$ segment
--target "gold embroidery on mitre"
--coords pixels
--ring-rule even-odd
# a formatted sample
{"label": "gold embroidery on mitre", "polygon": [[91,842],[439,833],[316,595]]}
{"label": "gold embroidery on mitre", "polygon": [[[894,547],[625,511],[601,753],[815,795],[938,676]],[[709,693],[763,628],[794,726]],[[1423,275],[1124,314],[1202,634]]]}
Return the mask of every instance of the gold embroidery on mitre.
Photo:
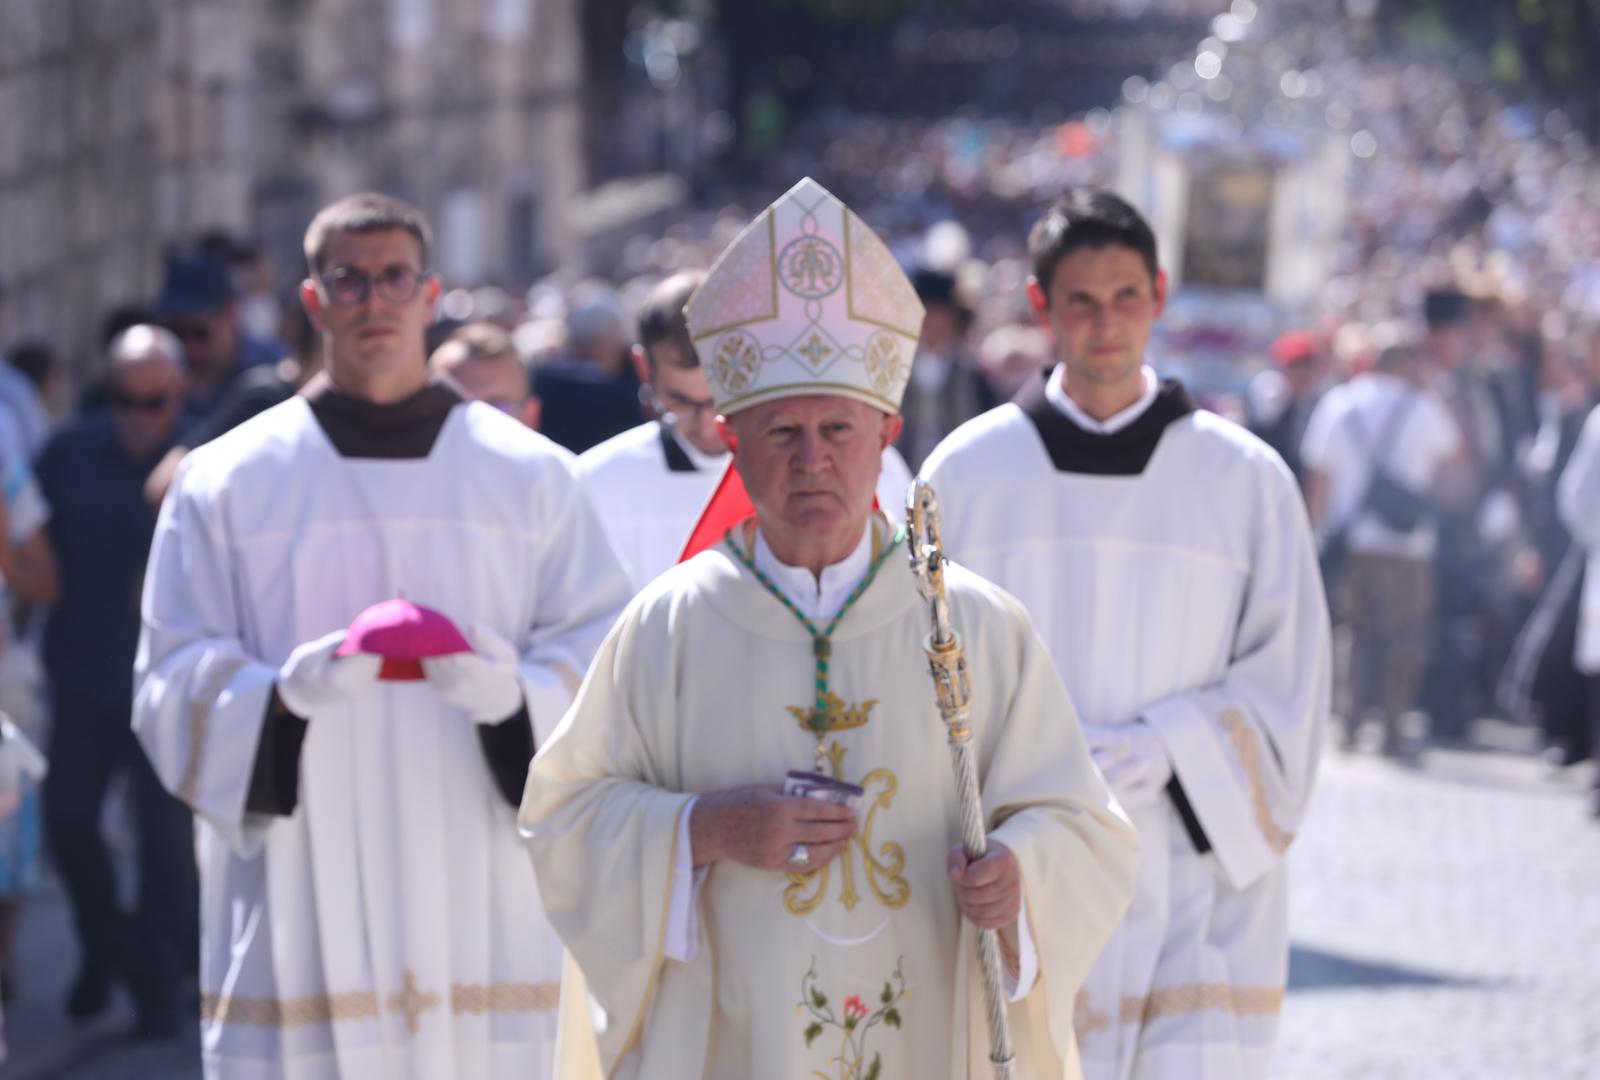
{"label": "gold embroidery on mitre", "polygon": [[[793,915],[807,915],[821,906],[828,892],[834,863],[838,863],[840,875],[839,901],[847,911],[853,911],[861,899],[856,882],[856,855],[860,855],[864,879],[870,891],[882,906],[891,910],[903,908],[910,900],[911,888],[904,875],[906,857],[903,845],[892,841],[877,844],[875,833],[879,813],[889,809],[898,790],[898,779],[891,769],[881,768],[868,773],[858,784],[867,790],[868,806],[857,835],[849,841],[834,860],[811,871],[788,873],[790,883],[784,890],[784,907]],[[842,762],[842,751],[834,761]]]}
{"label": "gold embroidery on mitre", "polygon": [[1261,771],[1259,746],[1246,718],[1238,709],[1229,708],[1221,713],[1221,723],[1246,772],[1251,790],[1252,809],[1259,829],[1269,847],[1280,855],[1288,851],[1295,834],[1282,829],[1273,818]]}
{"label": "gold embroidery on mitre", "polygon": [[803,234],[784,246],[777,259],[779,281],[786,290],[799,297],[809,300],[821,299],[835,292],[844,279],[844,260],[837,248],[818,233],[815,218],[808,212],[802,221]]}
{"label": "gold embroidery on mitre", "polygon": [[[718,259],[684,310],[691,337],[707,360],[718,410],[730,412],[791,394],[844,394],[891,413],[899,410],[925,309],[890,248],[844,204],[808,177],[800,181],[756,218]],[[737,333],[752,343],[758,363],[743,365],[748,377],[726,362],[727,357],[752,355],[742,341],[731,355],[723,351],[726,338]]]}
{"label": "gold embroidery on mitre", "polygon": [[873,388],[880,393],[886,395],[905,378],[907,361],[900,343],[888,334],[880,331],[874,334],[867,343],[864,356],[864,362]]}
{"label": "gold embroidery on mitre", "polygon": [[732,394],[747,388],[754,377],[761,363],[760,346],[752,337],[741,332],[727,334],[717,345],[711,366],[711,374],[718,384]]}

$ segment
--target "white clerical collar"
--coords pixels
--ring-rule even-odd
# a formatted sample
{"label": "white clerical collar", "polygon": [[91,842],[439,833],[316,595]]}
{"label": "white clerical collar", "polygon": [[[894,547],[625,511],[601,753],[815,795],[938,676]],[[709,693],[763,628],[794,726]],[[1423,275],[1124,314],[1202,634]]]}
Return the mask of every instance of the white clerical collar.
{"label": "white clerical collar", "polygon": [[1147,364],[1141,368],[1144,389],[1139,399],[1132,404],[1103,421],[1094,419],[1069,397],[1065,389],[1065,365],[1058,364],[1049,376],[1046,387],[1046,399],[1059,411],[1076,425],[1092,433],[1109,435],[1128,427],[1142,416],[1156,400],[1160,387],[1154,371]]}
{"label": "white clerical collar", "polygon": [[721,473],[726,467],[728,460],[728,452],[715,455],[710,455],[701,451],[673,428],[667,427],[670,436],[684,452],[697,471],[711,473]]}
{"label": "white clerical collar", "polygon": [[872,519],[869,518],[861,539],[852,552],[840,561],[824,567],[819,579],[809,568],[792,566],[781,562],[772,551],[758,526],[754,545],[753,562],[799,609],[806,617],[820,626],[839,612],[850,593],[870,569],[872,550]]}

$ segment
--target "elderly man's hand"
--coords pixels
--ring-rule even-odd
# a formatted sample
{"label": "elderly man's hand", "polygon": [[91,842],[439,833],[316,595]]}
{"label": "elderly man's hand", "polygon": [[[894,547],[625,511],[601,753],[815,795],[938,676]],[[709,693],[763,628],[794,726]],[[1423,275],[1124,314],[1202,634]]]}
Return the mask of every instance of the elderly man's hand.
{"label": "elderly man's hand", "polygon": [[[821,867],[830,861],[858,831],[853,809],[825,801],[785,795],[780,784],[744,786],[699,796],[691,812],[690,833],[695,867],[726,859],[766,870],[802,871]],[[807,858],[801,865],[790,861],[798,846],[804,846]]]}
{"label": "elderly man's hand", "polygon": [[991,841],[981,859],[969,861],[963,846],[959,843],[951,848],[947,855],[947,871],[955,887],[958,904],[963,914],[981,929],[1000,929],[1016,922],[1021,912],[1022,884],[1019,866],[1013,852],[1003,844]]}

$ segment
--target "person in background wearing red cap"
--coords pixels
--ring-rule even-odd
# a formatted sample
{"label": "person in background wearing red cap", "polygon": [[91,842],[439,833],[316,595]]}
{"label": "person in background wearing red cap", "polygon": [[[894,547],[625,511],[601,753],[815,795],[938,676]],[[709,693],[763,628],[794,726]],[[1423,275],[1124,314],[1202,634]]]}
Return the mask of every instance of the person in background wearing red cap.
{"label": "person in background wearing red cap", "polygon": [[1276,451],[1303,487],[1305,479],[1300,447],[1311,414],[1320,396],[1322,368],[1315,338],[1306,330],[1292,330],[1276,338],[1269,351],[1272,365],[1256,375],[1248,386],[1248,428]]}
{"label": "person in background wearing red cap", "polygon": [[[186,455],[158,521],[143,597],[133,727],[164,784],[195,810],[202,885],[202,1056],[210,1080],[392,1080],[487,1080],[543,1077],[552,1054],[559,957],[512,815],[534,748],[551,734],[628,592],[626,579],[580,489],[571,456],[490,405],[469,401],[427,372],[423,338],[441,288],[428,269],[429,230],[419,211],[391,197],[363,193],[326,206],[308,227],[302,302],[324,338],[325,371],[299,393]],[[349,626],[368,608],[400,598],[387,611],[435,611],[421,631],[472,649],[448,655],[404,626],[362,627],[405,652],[340,654]],[[420,659],[421,681],[379,680],[385,664]]]}
{"label": "person in background wearing red cap", "polygon": [[1017,602],[955,565],[948,569],[950,615],[969,644],[974,733],[991,846],[974,862],[959,847],[958,807],[925,651],[930,615],[907,561],[905,530],[871,505],[884,449],[895,439],[923,307],[886,246],[833,196],[807,178],[766,210],[721,256],[685,311],[754,513],[644,589],[610,635],[568,719],[531,768],[521,816],[547,908],[583,975],[563,983],[561,1080],[606,1076],[639,1080],[806,1080],[815,1076],[974,1079],[992,1074],[972,926],[997,930],[1010,955],[1005,987],[1019,1080],[1077,1076],[1072,995],[1129,899],[1138,842],[1095,771],[1061,682]]}
{"label": "person in background wearing red cap", "polygon": [[1019,398],[957,429],[932,455],[922,471],[942,494],[950,556],[1024,600],[1079,710],[1094,759],[1144,841],[1135,900],[1083,985],[1076,1018],[1089,1080],[1259,1080],[1267,1075],[1288,973],[1287,853],[1314,789],[1328,709],[1330,658],[1328,616],[1305,507],[1292,477],[1276,454],[1245,430],[1194,405],[1181,382],[1159,378],[1146,361],[1147,344],[1165,305],[1167,286],[1151,228],[1133,207],[1111,192],[1084,188],[1070,192],[1045,211],[1029,238],[1031,305],[1053,332],[1059,363]]}

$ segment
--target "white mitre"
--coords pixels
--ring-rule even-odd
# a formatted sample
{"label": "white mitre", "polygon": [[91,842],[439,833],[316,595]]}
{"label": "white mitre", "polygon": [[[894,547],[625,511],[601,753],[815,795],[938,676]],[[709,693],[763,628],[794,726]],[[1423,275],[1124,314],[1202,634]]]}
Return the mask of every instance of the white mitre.
{"label": "white mitre", "polygon": [[814,181],[806,177],[757,217],[720,257],[684,308],[688,326],[709,379],[718,411],[725,415],[775,398],[803,395],[838,395],[856,399],[890,414],[899,412],[925,310],[889,248],[850,209]]}

